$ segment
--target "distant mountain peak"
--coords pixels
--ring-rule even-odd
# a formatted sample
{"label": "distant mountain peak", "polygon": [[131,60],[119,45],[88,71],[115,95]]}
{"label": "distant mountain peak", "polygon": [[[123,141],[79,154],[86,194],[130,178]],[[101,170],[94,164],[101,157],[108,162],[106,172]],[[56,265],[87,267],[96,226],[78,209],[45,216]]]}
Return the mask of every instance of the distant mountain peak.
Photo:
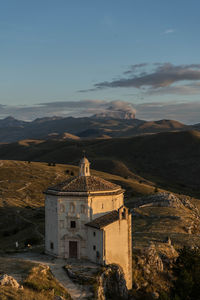
{"label": "distant mountain peak", "polygon": [[57,116],[53,116],[51,117],[47,117],[37,118],[32,122],[39,123],[44,123],[45,122],[58,120],[63,119],[63,117]]}
{"label": "distant mountain peak", "polygon": [[6,118],[2,119],[0,119],[0,128],[5,127],[22,127],[26,122],[19,120],[18,120],[11,116],[7,116]]}
{"label": "distant mountain peak", "polygon": [[111,111],[113,110],[109,110],[104,112],[103,112],[95,114],[96,115],[91,116],[91,118],[100,119],[111,119],[109,118],[116,119],[127,119],[125,120],[135,119],[135,114],[134,112],[130,110],[131,111],[125,110],[119,110]]}
{"label": "distant mountain peak", "polygon": [[8,116],[3,119],[1,119],[5,121],[6,119],[7,121],[12,120],[19,121],[17,119],[12,116]]}

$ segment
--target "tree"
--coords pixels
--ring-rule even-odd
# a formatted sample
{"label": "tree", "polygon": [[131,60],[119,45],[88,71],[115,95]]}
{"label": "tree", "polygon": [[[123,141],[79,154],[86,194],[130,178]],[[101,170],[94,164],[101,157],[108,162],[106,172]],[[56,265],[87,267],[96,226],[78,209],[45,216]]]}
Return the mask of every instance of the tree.
{"label": "tree", "polygon": [[174,286],[172,290],[172,293],[173,299],[197,300],[200,299],[200,283],[199,285],[200,279],[200,250],[197,248],[193,248],[185,247],[179,250],[179,255],[173,267],[173,273],[175,277]]}

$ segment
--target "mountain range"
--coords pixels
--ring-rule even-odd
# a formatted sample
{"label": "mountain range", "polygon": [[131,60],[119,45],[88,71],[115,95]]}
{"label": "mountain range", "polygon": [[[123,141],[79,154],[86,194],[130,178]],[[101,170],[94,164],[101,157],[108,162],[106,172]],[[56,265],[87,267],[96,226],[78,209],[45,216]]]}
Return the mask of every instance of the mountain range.
{"label": "mountain range", "polygon": [[186,125],[174,120],[145,121],[134,118],[134,116],[117,115],[111,116],[100,114],[89,117],[82,117],[78,118],[72,117],[48,117],[36,119],[34,121],[28,122],[17,120],[13,117],[9,117],[0,120],[0,143],[7,143],[14,142],[25,139],[44,139],[65,140],[70,139],[72,140],[97,138],[100,139],[107,139],[119,137],[128,137],[170,131],[175,131],[200,130],[200,124],[190,125]]}

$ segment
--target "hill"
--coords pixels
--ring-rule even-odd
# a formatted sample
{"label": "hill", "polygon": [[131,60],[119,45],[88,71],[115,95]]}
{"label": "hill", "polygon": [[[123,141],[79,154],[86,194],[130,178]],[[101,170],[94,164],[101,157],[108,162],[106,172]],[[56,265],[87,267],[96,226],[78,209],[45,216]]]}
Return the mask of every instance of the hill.
{"label": "hill", "polygon": [[[78,166],[62,165],[50,166],[46,163],[14,161],[0,161],[0,218],[1,222],[0,233],[0,251],[11,250],[15,248],[15,241],[19,241],[22,248],[28,243],[35,244],[42,244],[44,233],[44,196],[43,191],[47,189],[47,187],[62,181],[73,174],[78,174]],[[119,176],[109,174],[92,170],[92,174],[102,177],[106,179],[120,184],[127,189],[126,197],[131,194],[134,196],[138,196],[153,193],[154,187],[145,183],[141,183],[135,179],[126,179]]]}
{"label": "hill", "polygon": [[[16,240],[18,241],[22,250],[28,242],[34,245],[39,245],[43,243],[44,229],[44,198],[43,191],[49,186],[62,181],[73,174],[78,174],[78,166],[62,165],[50,166],[46,163],[11,161],[1,161],[0,174],[0,191],[1,195],[0,202],[0,217],[1,221],[0,238],[0,251],[10,250],[14,249]],[[180,196],[182,200],[166,196],[160,198],[155,193],[155,188],[149,183],[141,181],[141,178],[126,178],[98,171],[92,170],[92,174],[103,178],[118,184],[127,190],[125,197],[125,201],[129,208],[133,210],[134,216],[133,228],[135,232],[134,247],[141,247],[147,243],[149,239],[154,240],[156,239],[162,241],[171,232],[172,239],[179,245],[183,242],[186,242],[186,237],[194,243],[200,243],[200,237],[198,240],[196,235],[199,230],[196,224],[200,221],[193,206],[187,204],[186,196]],[[196,228],[189,237],[187,230],[191,225]],[[199,201],[191,198],[191,202],[199,207]],[[141,197],[155,194],[154,199]],[[165,191],[160,189],[160,193]],[[160,202],[165,204],[157,204]]]}
{"label": "hill", "polygon": [[143,180],[151,181],[152,183],[166,189],[171,189],[176,192],[180,192],[198,197],[200,197],[200,193],[199,189],[200,183],[200,133],[197,131],[185,131],[181,132],[170,132],[127,138],[99,139],[87,140],[73,140],[59,141],[53,140],[30,142],[32,141],[22,141],[15,143],[0,145],[0,159],[9,159],[20,160],[77,164],[84,149],[92,163],[92,167],[95,169],[119,175],[126,178],[139,178]]}
{"label": "hill", "polygon": [[[170,278],[168,272],[170,262],[177,254],[176,249],[185,245],[200,246],[200,216],[197,207],[200,204],[198,199],[187,197],[184,195],[173,195],[165,190],[157,189],[149,182],[136,175],[131,172],[130,177],[126,176],[126,178],[119,176],[102,172],[91,170],[92,174],[106,179],[119,184],[127,190],[125,197],[125,203],[129,208],[133,217],[133,262],[134,266],[133,271],[134,286],[133,291],[136,299],[145,299],[145,295],[157,291],[168,290],[170,285]],[[40,252],[44,251],[44,197],[43,192],[48,186],[62,181],[67,177],[71,176],[78,173],[78,167],[70,165],[57,165],[53,166],[46,163],[17,161],[5,161],[0,161],[0,220],[1,224],[0,231],[0,253],[3,255],[15,252],[15,242],[18,241],[19,245],[18,251],[23,253],[27,251]],[[47,276],[41,276],[44,272],[33,274],[32,265],[28,266],[15,259],[11,263],[11,259],[3,257],[0,261],[0,272],[9,273],[19,276],[23,272],[26,280],[34,281],[34,286],[41,286],[40,294],[35,295],[31,285],[25,286],[19,297],[27,295],[35,299],[39,299],[45,294],[47,298],[43,299],[51,299],[49,290],[53,289],[60,289],[52,276],[48,272]],[[6,297],[12,294],[13,298],[18,296],[17,292],[12,289],[1,288],[1,293]],[[20,144],[26,148],[30,145],[38,146],[43,144],[37,142],[33,144],[33,141],[27,141]],[[117,170],[129,171],[119,162],[113,165],[118,167]],[[48,291],[45,288],[47,280],[50,287]],[[28,248],[27,244],[31,244],[32,250]],[[27,277],[27,272],[32,275]],[[148,299],[154,299],[150,295]],[[172,245],[168,242],[172,240]],[[149,246],[150,242],[154,242]]]}
{"label": "hill", "polygon": [[9,117],[0,121],[0,143],[15,142],[24,139],[55,139],[59,140],[66,139],[66,134],[69,136],[82,139],[99,138],[108,137],[106,138],[126,137],[170,131],[178,131],[195,129],[199,130],[198,124],[193,126],[188,126],[176,121],[171,120],[149,121],[140,120],[133,118],[121,118],[116,116],[114,117],[106,115],[106,116],[97,115],[90,117],[83,117],[79,118],[69,117],[65,118],[59,117],[50,117],[37,119],[31,122],[25,122]]}

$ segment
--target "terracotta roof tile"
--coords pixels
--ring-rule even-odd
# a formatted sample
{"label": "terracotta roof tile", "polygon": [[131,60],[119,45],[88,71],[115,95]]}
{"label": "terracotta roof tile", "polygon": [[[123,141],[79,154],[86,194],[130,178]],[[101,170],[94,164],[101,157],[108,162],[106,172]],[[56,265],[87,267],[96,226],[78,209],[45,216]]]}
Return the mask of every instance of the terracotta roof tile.
{"label": "terracotta roof tile", "polygon": [[106,214],[102,216],[97,218],[90,222],[85,224],[87,226],[95,228],[100,229],[118,220],[119,220],[119,212],[116,210],[112,211],[111,212]]}
{"label": "terracotta roof tile", "polygon": [[52,187],[49,187],[47,191],[51,191],[52,190],[60,192],[86,192],[105,191],[109,191],[118,190],[122,188],[120,186],[107,181],[101,178],[93,176],[77,176],[79,177],[74,177],[67,179],[67,180]]}

